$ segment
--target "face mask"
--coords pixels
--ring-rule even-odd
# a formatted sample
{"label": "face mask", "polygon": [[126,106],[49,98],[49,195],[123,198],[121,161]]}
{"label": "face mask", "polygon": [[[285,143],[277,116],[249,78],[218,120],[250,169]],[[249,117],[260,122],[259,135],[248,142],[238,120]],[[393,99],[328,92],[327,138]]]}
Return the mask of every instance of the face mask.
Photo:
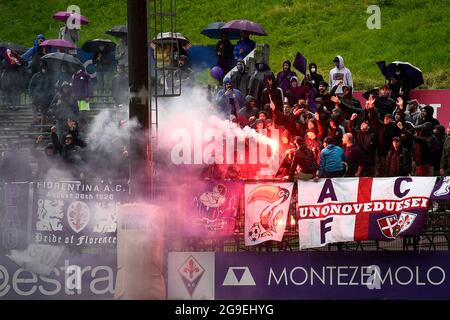
{"label": "face mask", "polygon": [[44,68],[40,71],[42,71],[42,73],[46,73],[47,71],[48,70]]}
{"label": "face mask", "polygon": [[395,73],[396,75],[400,75],[401,72],[400,71],[396,71]]}
{"label": "face mask", "polygon": [[316,71],[316,68],[311,68],[310,72],[311,71],[313,73],[317,72]]}

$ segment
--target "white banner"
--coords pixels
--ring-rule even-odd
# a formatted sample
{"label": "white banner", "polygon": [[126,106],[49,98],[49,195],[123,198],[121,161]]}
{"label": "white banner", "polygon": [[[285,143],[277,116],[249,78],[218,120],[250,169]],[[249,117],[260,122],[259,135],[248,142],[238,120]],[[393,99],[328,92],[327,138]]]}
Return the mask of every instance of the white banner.
{"label": "white banner", "polygon": [[378,178],[363,177],[365,178],[343,178],[321,179],[317,182],[307,181],[298,181],[298,206],[297,211],[300,249],[324,246],[328,243],[350,241],[379,240],[394,240],[397,236],[410,235],[415,235],[421,232],[425,223],[430,194],[435,184],[435,177],[400,177]]}
{"label": "white banner", "polygon": [[290,201],[292,195],[293,183],[267,183],[263,184],[245,184],[245,245],[248,246],[256,245],[269,240],[282,241],[284,233],[289,210]]}

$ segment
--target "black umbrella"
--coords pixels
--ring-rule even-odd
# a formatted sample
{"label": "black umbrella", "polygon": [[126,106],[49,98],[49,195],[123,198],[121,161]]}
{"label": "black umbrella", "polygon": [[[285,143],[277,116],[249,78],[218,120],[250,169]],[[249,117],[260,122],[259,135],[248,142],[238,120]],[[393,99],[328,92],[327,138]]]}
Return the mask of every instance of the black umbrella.
{"label": "black umbrella", "polygon": [[396,69],[401,72],[399,76],[403,78],[407,83],[409,88],[413,89],[424,83],[423,75],[421,70],[417,67],[408,62],[395,61],[391,63],[383,68],[383,61],[381,61],[376,63],[380,68],[384,76],[388,79],[392,77],[399,77],[395,73]]}
{"label": "black umbrella", "polygon": [[116,46],[116,44],[110,40],[106,39],[95,39],[93,40],[89,40],[84,43],[82,47],[83,50],[96,53],[97,52],[109,52],[114,50]]}
{"label": "black umbrella", "polygon": [[117,25],[106,31],[106,33],[115,37],[123,37],[127,36],[128,31],[127,29],[127,25]]}
{"label": "black umbrella", "polygon": [[66,53],[58,52],[53,52],[55,53],[50,53],[45,55],[40,59],[46,60],[50,65],[54,64],[58,64],[59,65],[63,63],[66,63],[72,71],[76,71],[81,67],[83,67],[83,63],[77,58],[72,55]]}
{"label": "black umbrella", "polygon": [[20,54],[25,53],[27,49],[23,46],[15,43],[9,42],[0,42],[0,47],[4,47],[11,50],[16,52]]}
{"label": "black umbrella", "polygon": [[[225,22],[213,22],[204,28],[201,32],[201,34],[213,39],[221,39],[222,37],[222,33],[227,30],[223,30],[221,29],[225,24]],[[240,33],[237,31],[228,31],[228,39],[240,39]]]}

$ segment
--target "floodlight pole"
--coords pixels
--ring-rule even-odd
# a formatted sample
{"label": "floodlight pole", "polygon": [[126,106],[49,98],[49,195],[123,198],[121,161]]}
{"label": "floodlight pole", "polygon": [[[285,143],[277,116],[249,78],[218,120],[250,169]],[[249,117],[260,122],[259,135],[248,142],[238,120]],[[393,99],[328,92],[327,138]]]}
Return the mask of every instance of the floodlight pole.
{"label": "floodlight pole", "polygon": [[141,200],[149,199],[151,195],[151,169],[150,154],[151,150],[150,135],[150,113],[149,84],[148,73],[149,75],[148,54],[147,23],[147,0],[127,0],[128,29],[128,52],[129,74],[129,119],[137,119],[139,127],[131,132],[130,137],[129,157],[130,161],[130,192],[132,200],[143,199]]}

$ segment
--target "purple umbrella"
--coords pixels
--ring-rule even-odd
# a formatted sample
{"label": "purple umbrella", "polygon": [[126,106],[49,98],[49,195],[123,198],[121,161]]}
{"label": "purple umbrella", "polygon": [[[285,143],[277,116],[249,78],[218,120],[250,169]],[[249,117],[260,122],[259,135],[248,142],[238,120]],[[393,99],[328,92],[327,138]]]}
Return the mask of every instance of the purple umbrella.
{"label": "purple umbrella", "polygon": [[266,32],[262,26],[254,22],[247,20],[233,20],[228,22],[220,29],[224,30],[235,31],[245,31],[250,33],[251,34],[256,35],[267,36]]}
{"label": "purple umbrella", "polygon": [[79,16],[81,25],[82,24],[88,24],[88,22],[89,22],[87,18],[79,14],[75,13],[68,12],[64,11],[60,11],[56,13],[53,16],[54,19],[59,21],[66,22],[66,21],[70,16],[75,17],[75,20]]}
{"label": "purple umbrella", "polygon": [[44,41],[39,45],[43,46],[47,46],[60,47],[64,48],[75,49],[76,47],[76,45],[71,42],[65,40],[59,39],[49,39]]}

